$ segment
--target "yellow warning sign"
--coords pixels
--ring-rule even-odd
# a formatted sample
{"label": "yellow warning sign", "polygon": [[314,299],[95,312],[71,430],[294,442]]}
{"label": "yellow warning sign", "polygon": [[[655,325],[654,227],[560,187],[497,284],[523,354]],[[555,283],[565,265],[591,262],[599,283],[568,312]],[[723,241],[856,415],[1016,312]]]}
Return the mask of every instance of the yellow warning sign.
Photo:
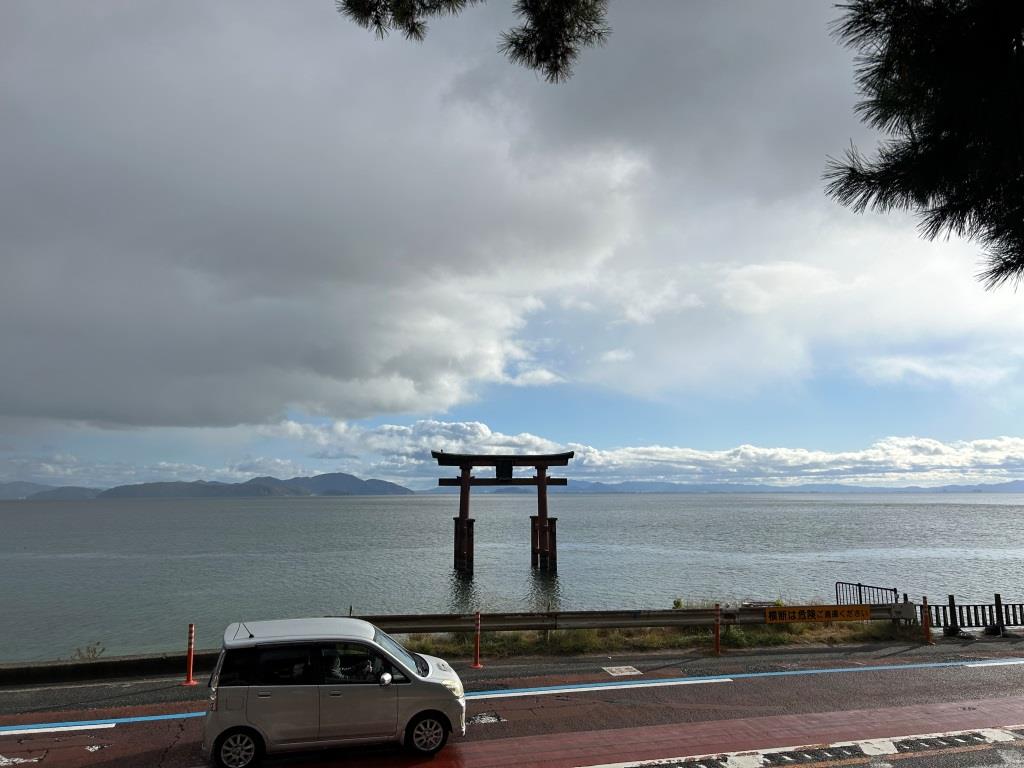
{"label": "yellow warning sign", "polygon": [[799,622],[861,621],[871,619],[871,610],[869,605],[827,605],[823,606],[785,606],[765,608],[765,622],[769,624]]}

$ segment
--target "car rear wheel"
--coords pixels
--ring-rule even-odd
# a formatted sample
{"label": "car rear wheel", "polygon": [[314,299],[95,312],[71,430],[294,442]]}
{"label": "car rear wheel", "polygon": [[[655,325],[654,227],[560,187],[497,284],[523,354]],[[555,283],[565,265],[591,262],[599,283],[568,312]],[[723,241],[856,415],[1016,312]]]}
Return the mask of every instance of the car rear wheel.
{"label": "car rear wheel", "polygon": [[448,723],[442,716],[432,713],[423,713],[412,720],[407,728],[405,744],[413,751],[422,755],[432,755],[439,751],[446,743],[450,730]]}
{"label": "car rear wheel", "polygon": [[257,764],[262,756],[263,747],[260,739],[254,732],[244,729],[236,729],[225,733],[218,739],[213,754],[216,765],[220,768],[251,768]]}

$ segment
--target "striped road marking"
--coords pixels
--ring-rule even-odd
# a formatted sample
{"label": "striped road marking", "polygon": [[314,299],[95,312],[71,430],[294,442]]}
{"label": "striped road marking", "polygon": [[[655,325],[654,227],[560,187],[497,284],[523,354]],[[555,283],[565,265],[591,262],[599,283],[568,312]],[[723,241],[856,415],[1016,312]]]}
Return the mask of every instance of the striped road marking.
{"label": "striped road marking", "polygon": [[[1024,659],[1016,658],[985,661],[964,661],[882,665],[838,668],[817,668],[774,672],[742,673],[725,676],[696,676],[692,677],[574,684],[569,685],[467,692],[465,698],[469,701],[555,694],[568,694],[632,688],[678,686],[705,683],[731,682],[747,679],[832,674],[865,673],[875,672],[1019,665],[1024,665]],[[80,726],[111,725],[203,717],[206,711],[86,721],[74,721],[0,726],[0,737],[19,731],[43,732],[57,728]]]}
{"label": "striped road marking", "polygon": [[[752,751],[681,756],[652,760],[634,761],[582,766],[577,768],[655,768],[659,766],[681,768],[680,763],[697,768],[703,766],[719,768],[762,768],[779,765],[780,761],[797,763],[801,762],[812,763],[845,758],[847,750],[854,750],[864,757],[880,757],[902,754],[926,756],[927,752],[900,752],[896,742],[938,738],[977,744],[979,737],[982,744],[992,745],[1023,740],[1022,735],[1012,732],[1024,726],[1008,726],[1003,728],[925,734],[885,739],[840,742],[832,744],[801,745]],[[798,759],[814,757],[821,753],[833,753],[816,760]],[[958,738],[967,735],[973,737],[970,741]],[[793,753],[796,757],[782,758]]]}

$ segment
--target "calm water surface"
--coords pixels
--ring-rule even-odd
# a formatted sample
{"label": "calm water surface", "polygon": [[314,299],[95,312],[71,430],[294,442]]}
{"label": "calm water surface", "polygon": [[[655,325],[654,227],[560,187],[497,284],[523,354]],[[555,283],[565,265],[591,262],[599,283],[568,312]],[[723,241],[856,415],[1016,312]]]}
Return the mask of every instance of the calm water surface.
{"label": "calm water surface", "polygon": [[215,647],[226,624],[236,620],[349,613],[450,612],[489,610],[669,608],[674,598],[727,601],[741,599],[831,600],[836,579],[892,586],[916,596],[980,600],[999,590],[1005,599],[1024,600],[1024,495],[828,496],[824,495],[552,495],[551,514],[559,518],[559,572],[556,578],[539,577],[529,567],[529,515],[535,513],[533,495],[475,495],[472,501],[476,527],[476,574],[471,584],[454,577],[451,569],[452,519],[458,500],[450,496],[316,498],[277,500],[101,500],[86,502],[0,502],[0,662],[65,658],[94,640],[103,643],[107,655],[181,649],[188,621],[196,623],[199,647]]}

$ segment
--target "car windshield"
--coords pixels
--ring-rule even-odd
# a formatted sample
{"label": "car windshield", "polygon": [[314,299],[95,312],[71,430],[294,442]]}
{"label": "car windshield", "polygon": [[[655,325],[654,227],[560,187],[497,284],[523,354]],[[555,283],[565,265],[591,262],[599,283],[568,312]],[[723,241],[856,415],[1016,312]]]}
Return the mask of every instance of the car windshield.
{"label": "car windshield", "polygon": [[377,644],[386,650],[404,664],[410,669],[415,669],[421,676],[425,676],[429,671],[426,662],[419,656],[410,652],[406,649],[398,642],[382,631],[377,629],[374,639]]}

